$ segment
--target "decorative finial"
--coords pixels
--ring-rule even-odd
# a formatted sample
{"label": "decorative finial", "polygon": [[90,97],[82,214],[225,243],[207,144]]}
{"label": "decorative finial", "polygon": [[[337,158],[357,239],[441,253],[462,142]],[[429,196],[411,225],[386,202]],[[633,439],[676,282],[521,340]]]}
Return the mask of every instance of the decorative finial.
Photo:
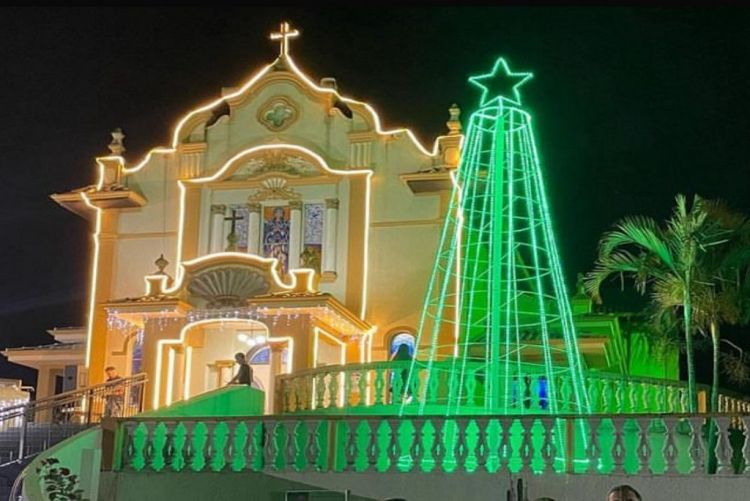
{"label": "decorative finial", "polygon": [[156,275],[167,275],[167,274],[164,270],[169,264],[169,262],[165,259],[163,254],[161,254],[157,260],[153,263],[157,266],[158,270],[153,274]]}
{"label": "decorative finial", "polygon": [[480,106],[485,106],[497,100],[499,104],[503,99],[520,106],[521,98],[519,88],[527,81],[533,77],[533,74],[529,72],[512,72],[509,67],[505,59],[501,57],[497,59],[491,71],[487,74],[470,77],[469,82],[482,90],[482,94],[480,100]]}
{"label": "decorative finial", "polygon": [[280,53],[279,55],[282,59],[289,55],[289,39],[298,37],[300,32],[296,29],[291,29],[288,22],[281,22],[279,32],[271,33],[270,39],[275,41],[280,40]]}
{"label": "decorative finial", "polygon": [[108,146],[109,149],[113,155],[117,156],[121,156],[126,150],[123,143],[125,136],[121,128],[118,127],[111,132],[112,140]]}
{"label": "decorative finial", "polygon": [[462,128],[460,120],[461,109],[454,102],[449,109],[449,120],[446,124],[449,131],[449,135],[457,135],[461,133]]}

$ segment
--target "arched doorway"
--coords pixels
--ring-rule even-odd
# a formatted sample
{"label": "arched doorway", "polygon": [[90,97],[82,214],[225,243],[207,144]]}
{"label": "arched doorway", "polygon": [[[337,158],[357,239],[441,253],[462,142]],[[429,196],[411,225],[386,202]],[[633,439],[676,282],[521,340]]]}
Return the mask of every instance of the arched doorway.
{"label": "arched doorway", "polygon": [[[288,338],[275,338],[271,336],[268,328],[263,322],[247,319],[218,319],[193,322],[182,329],[178,339],[159,341],[157,372],[161,374],[155,386],[154,407],[166,405],[226,386],[231,381],[237,369],[234,359],[235,353],[251,354],[257,349],[268,348],[269,352],[276,350],[282,353],[291,349],[292,340]],[[273,381],[276,375],[290,371],[289,363],[282,357],[269,357],[268,363],[250,363],[254,370],[255,386],[266,393],[266,409],[272,409]]]}

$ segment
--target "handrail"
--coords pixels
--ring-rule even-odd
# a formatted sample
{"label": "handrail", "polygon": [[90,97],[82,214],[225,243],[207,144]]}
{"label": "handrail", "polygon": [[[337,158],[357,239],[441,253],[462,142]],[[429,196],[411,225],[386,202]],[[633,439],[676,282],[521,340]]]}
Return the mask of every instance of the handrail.
{"label": "handrail", "polygon": [[[324,372],[344,371],[349,372],[355,372],[361,370],[384,369],[395,368],[410,367],[412,361],[389,361],[379,361],[350,364],[333,364],[297,371],[287,374],[282,374],[276,377],[279,379],[286,380]],[[591,371],[586,374],[586,378],[596,378],[626,382],[668,385],[683,387],[687,387],[687,383],[683,381],[670,379],[633,376],[624,376],[619,374],[600,371]],[[466,366],[479,365],[487,365],[483,362],[468,362]],[[438,365],[450,362],[439,362],[433,365]],[[709,388],[706,384],[698,386]],[[541,371],[540,375],[545,375]]]}
{"label": "handrail", "polygon": [[[118,379],[74,390],[0,410],[0,430],[13,431],[12,440],[17,442],[17,454],[6,449],[0,459],[0,465],[21,460],[44,450],[55,443],[99,422],[102,417],[132,415],[140,412],[143,408],[144,386],[147,381],[147,374],[142,373],[133,376]],[[31,424],[38,425],[31,428]]]}
{"label": "handrail", "polygon": [[[122,378],[112,381],[108,381],[94,385],[73,390],[42,398],[11,406],[0,408],[0,413],[5,413],[17,409],[25,409],[31,407],[37,407],[49,403],[58,403],[62,400],[66,400],[70,397],[74,397],[103,388],[131,383],[138,383],[147,381],[147,373],[140,373],[133,376]],[[2,420],[3,416],[0,416],[0,420]]]}
{"label": "handrail", "polygon": [[344,415],[330,414],[321,415],[303,414],[281,414],[238,416],[196,416],[182,417],[138,416],[115,419],[119,423],[131,422],[136,423],[149,422],[170,423],[226,421],[238,422],[243,420],[254,421],[325,421],[395,420],[401,419],[410,420],[500,420],[569,420],[590,419],[594,420],[607,419],[627,420],[634,419],[662,419],[666,418],[675,419],[700,418],[706,419],[719,418],[737,418],[750,417],[750,412],[738,412],[734,413],[634,413],[630,414],[614,413],[579,414],[460,414],[453,415],[437,414],[426,414],[422,415],[408,414],[397,416],[390,414]]}

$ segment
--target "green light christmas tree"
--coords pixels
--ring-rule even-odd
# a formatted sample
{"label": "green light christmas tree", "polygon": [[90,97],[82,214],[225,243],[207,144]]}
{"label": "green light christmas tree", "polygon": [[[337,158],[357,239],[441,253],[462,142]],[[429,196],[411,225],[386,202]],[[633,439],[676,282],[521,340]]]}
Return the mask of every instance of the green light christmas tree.
{"label": "green light christmas tree", "polygon": [[[533,76],[529,73],[513,73],[501,57],[489,73],[468,79],[481,90],[480,106],[470,117],[459,167],[453,174],[454,187],[449,212],[446,219],[419,326],[417,347],[403,395],[402,413],[443,413],[447,415],[478,413],[497,414],[587,413],[589,408],[584,387],[583,367],[553,230],[529,113],[521,105],[520,87]],[[425,399],[425,392],[439,393],[439,398]],[[465,390],[471,385],[471,395]]]}

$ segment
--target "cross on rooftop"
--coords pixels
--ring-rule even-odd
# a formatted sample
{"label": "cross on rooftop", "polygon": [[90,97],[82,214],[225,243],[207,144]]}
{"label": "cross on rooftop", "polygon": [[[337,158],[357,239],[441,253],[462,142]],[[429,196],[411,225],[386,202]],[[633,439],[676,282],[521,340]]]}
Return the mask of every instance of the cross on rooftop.
{"label": "cross on rooftop", "polygon": [[291,29],[291,28],[288,22],[281,22],[279,32],[271,33],[270,38],[272,40],[280,40],[280,57],[287,57],[289,50],[289,39],[298,37],[300,32],[296,29]]}

